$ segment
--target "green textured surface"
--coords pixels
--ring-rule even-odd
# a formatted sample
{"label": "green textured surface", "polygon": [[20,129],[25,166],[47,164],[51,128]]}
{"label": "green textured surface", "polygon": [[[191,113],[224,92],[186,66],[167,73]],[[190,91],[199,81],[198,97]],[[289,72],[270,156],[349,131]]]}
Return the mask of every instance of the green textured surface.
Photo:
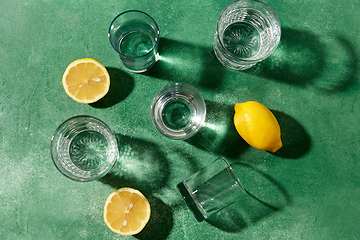
{"label": "green textured surface", "polygon": [[[152,215],[149,223],[136,239],[360,239],[360,199],[359,120],[360,115],[359,78],[360,25],[358,24],[360,8],[357,0],[266,1],[277,13],[282,25],[283,34],[280,45],[270,58],[246,72],[237,72],[223,68],[214,57],[212,46],[216,21],[223,8],[231,2],[222,0],[198,1],[147,1],[141,0],[95,1],[5,0],[0,11],[0,239],[134,239],[113,234],[105,225],[102,218],[103,206],[108,195],[120,187],[127,186],[139,189],[147,196],[152,207]],[[84,183],[71,181],[59,173],[52,162],[49,149],[51,136],[58,125],[68,118],[80,114],[92,115],[105,121],[119,137],[122,161],[129,163],[126,168],[118,169],[99,181]],[[251,200],[237,203],[204,222],[196,223],[174,186],[221,154],[234,163],[247,165],[248,182],[256,188],[259,181],[258,193],[275,193],[282,195],[285,205],[276,210]],[[165,138],[157,132],[150,119],[150,105],[152,98],[161,87],[173,82],[184,82],[196,87],[204,96],[208,109],[206,128],[192,139],[185,141],[177,141]],[[119,13],[131,9],[144,10],[157,21],[161,32],[160,51],[162,59],[146,74],[132,74],[123,69],[115,52],[108,43],[107,32],[111,20]],[[272,154],[251,148],[240,139],[232,125],[233,106],[236,102],[259,101],[273,111],[278,118],[282,129],[284,146],[278,153]],[[111,77],[111,89],[106,98],[96,104],[88,105],[77,103],[66,95],[61,83],[62,74],[69,63],[83,57],[93,57],[108,67]]]}

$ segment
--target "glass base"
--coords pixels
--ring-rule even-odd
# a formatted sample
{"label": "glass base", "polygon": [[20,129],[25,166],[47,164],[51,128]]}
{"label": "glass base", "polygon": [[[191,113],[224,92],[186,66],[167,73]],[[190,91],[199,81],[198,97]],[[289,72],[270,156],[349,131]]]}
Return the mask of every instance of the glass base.
{"label": "glass base", "polygon": [[236,60],[234,58],[230,57],[227,54],[223,53],[227,51],[224,49],[220,49],[221,47],[219,42],[217,39],[217,37],[215,37],[214,44],[213,46],[215,55],[218,60],[222,65],[226,67],[234,70],[241,71],[246,70],[252,67],[259,62],[255,61],[257,62],[252,61],[248,61],[248,62]]}
{"label": "glass base", "polygon": [[189,209],[192,213],[197,221],[200,222],[201,222],[207,218],[200,210],[198,205],[192,196],[191,192],[189,190],[186,185],[187,185],[185,179],[184,181],[178,184],[177,183],[177,188],[185,202]]}
{"label": "glass base", "polygon": [[154,56],[149,60],[147,60],[147,62],[140,65],[139,64],[135,62],[131,62],[127,60],[119,54],[120,59],[122,64],[125,69],[131,72],[138,73],[143,73],[147,71],[152,68],[159,59],[159,53],[155,53],[157,54]]}

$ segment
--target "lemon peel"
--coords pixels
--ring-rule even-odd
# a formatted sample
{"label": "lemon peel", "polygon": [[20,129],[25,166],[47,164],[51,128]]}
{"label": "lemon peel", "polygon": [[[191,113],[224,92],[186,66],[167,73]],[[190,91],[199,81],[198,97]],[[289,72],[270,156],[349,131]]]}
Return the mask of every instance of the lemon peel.
{"label": "lemon peel", "polygon": [[282,147],[281,134],[280,127],[278,122],[276,118],[273,114],[267,107],[260,103],[255,101],[249,101],[242,103],[236,103],[235,106],[234,124],[237,131],[244,140],[251,146],[257,149],[271,152],[275,152]]}

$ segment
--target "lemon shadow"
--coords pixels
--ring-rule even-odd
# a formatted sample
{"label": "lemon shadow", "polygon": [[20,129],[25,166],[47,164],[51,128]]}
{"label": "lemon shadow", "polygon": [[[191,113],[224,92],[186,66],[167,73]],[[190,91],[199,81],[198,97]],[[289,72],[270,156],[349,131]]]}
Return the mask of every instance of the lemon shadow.
{"label": "lemon shadow", "polygon": [[271,110],[271,111],[277,119],[280,126],[281,134],[281,138],[283,146],[276,152],[271,154],[280,157],[294,159],[298,159],[304,155],[310,150],[311,146],[311,139],[309,135],[300,123],[290,116],[284,113],[279,111]]}
{"label": "lemon shadow", "polygon": [[134,80],[132,76],[125,72],[119,69],[111,67],[106,67],[110,77],[110,87],[108,92],[103,98],[96,102],[89,105],[95,108],[107,108],[112,106],[122,101],[128,97],[130,95],[134,88]]}
{"label": "lemon shadow", "polygon": [[173,227],[173,216],[171,208],[158,198],[152,196],[148,198],[151,208],[151,213],[149,221],[142,231],[134,236],[136,238],[142,240],[151,240],[155,239],[162,240],[166,239],[170,233]]}

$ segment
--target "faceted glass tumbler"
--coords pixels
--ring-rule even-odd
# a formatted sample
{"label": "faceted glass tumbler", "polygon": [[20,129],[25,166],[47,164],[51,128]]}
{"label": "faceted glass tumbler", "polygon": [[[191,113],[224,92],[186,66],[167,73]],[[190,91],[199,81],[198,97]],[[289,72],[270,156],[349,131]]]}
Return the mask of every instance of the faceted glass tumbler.
{"label": "faceted glass tumbler", "polygon": [[258,0],[240,0],[232,3],[225,8],[220,15],[218,21],[214,41],[214,51],[217,58],[221,64],[231,69],[238,70],[244,70],[251,67],[270,56],[277,47],[280,41],[281,33],[281,28],[279,20],[276,14],[270,6]]}
{"label": "faceted glass tumbler", "polygon": [[55,165],[61,173],[72,180],[81,181],[90,181],[99,179],[108,173],[112,168],[118,157],[118,148],[116,136],[106,124],[97,118],[89,116],[77,116],[69,119],[62,123],[56,130],[52,137],[51,144],[51,153],[52,159]]}

